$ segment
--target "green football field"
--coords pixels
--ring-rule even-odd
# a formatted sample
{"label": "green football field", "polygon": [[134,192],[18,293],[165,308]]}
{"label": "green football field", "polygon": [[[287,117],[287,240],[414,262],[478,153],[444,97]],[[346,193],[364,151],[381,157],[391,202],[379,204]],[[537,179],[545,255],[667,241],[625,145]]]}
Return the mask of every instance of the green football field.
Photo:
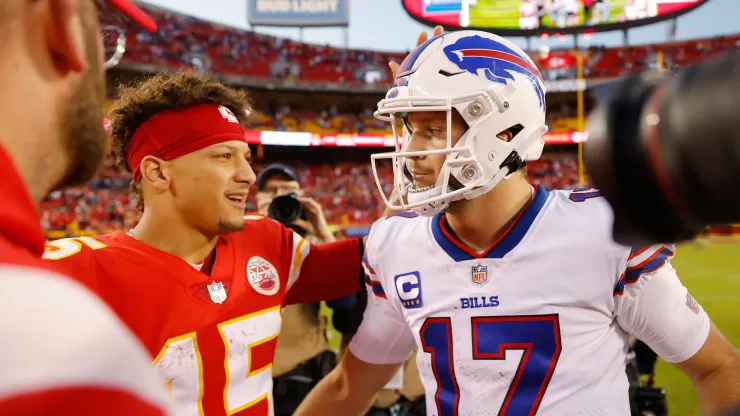
{"label": "green football field", "polygon": [[[522,2],[521,0],[478,0],[476,6],[470,8],[470,27],[504,28],[519,29],[519,7]],[[607,23],[615,23],[617,16],[624,14],[624,7],[629,0],[612,0],[609,2],[610,14]],[[581,25],[585,22],[584,11],[579,1],[579,21]],[[549,27],[554,26],[546,15],[543,20],[543,27]]]}
{"label": "green football field", "polygon": [[[740,348],[740,320],[738,316],[737,308],[740,303],[740,244],[717,243],[704,245],[696,244],[677,246],[677,253],[672,263],[677,270],[682,281],[736,348]],[[697,396],[691,382],[681,372],[671,365],[659,360],[655,385],[665,388],[669,403],[669,416],[691,416],[701,414]]]}
{"label": "green football field", "polygon": [[[676,255],[672,261],[682,281],[736,348],[740,348],[740,321],[737,310],[740,303],[740,243],[694,243],[678,245]],[[665,388],[669,403],[669,416],[693,416],[701,414],[697,395],[689,379],[673,366],[659,359],[656,375],[656,386]],[[339,349],[341,335],[331,330],[329,330],[330,345],[335,351]],[[330,316],[331,310],[323,307],[323,312]]]}

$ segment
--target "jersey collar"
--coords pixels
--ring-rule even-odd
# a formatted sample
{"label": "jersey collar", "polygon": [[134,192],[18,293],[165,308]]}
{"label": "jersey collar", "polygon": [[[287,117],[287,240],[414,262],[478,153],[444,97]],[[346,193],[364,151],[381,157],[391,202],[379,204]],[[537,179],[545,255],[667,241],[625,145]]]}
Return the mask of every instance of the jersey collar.
{"label": "jersey collar", "polygon": [[13,244],[23,247],[36,256],[40,258],[44,250],[45,236],[40,224],[38,210],[32,199],[23,179],[10,156],[4,147],[0,144],[0,178],[0,193],[3,197],[3,204],[0,210],[0,237],[5,238]]}
{"label": "jersey collar", "polygon": [[521,211],[504,232],[487,250],[480,254],[466,246],[452,235],[445,224],[445,217],[443,213],[438,214],[433,217],[431,223],[433,236],[437,243],[451,258],[457,262],[484,258],[501,259],[519,244],[544,206],[550,193],[539,184],[537,190],[531,202]]}

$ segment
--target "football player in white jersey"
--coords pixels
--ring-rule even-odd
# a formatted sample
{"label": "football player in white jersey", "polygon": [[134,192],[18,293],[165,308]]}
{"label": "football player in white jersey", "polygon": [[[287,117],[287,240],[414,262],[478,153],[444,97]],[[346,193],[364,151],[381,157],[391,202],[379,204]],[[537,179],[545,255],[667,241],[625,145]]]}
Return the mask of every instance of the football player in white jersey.
{"label": "football player in white jersey", "polygon": [[615,244],[611,238],[612,210],[596,191],[550,191],[529,185],[523,163],[541,157],[545,124],[544,82],[530,58],[518,47],[501,37],[477,31],[460,31],[432,38],[419,46],[400,64],[393,87],[379,104],[376,116],[393,121],[400,117],[404,125],[402,145],[393,152],[373,156],[373,168],[378,159],[391,159],[394,172],[394,196],[383,196],[387,204],[400,213],[376,221],[367,240],[365,264],[369,296],[363,323],[337,368],[314,389],[295,415],[362,415],[376,391],[381,389],[418,344],[417,363],[426,392],[428,415],[595,415],[630,416],[625,366],[629,333],[647,342],[662,358],[683,370],[694,383],[707,415],[740,402],[740,357],[679,280],[669,261],[674,252],[671,245],[631,248]]}

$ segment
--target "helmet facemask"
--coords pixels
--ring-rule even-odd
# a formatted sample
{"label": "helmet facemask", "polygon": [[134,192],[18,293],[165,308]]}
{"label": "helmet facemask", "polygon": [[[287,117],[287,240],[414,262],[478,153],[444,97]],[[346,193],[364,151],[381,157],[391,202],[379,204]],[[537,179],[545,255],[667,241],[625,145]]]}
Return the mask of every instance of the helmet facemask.
{"label": "helmet facemask", "polygon": [[[508,109],[508,102],[494,87],[487,90],[465,94],[454,97],[397,97],[381,100],[375,113],[376,118],[390,122],[394,137],[395,151],[372,155],[371,160],[377,186],[387,206],[394,210],[402,211],[411,210],[420,215],[433,215],[446,209],[452,201],[474,198],[488,191],[502,180],[506,179],[521,166],[522,158],[512,164],[510,169],[496,169],[495,173],[490,167],[486,168],[479,158],[484,149],[477,148],[480,143],[493,140],[498,143],[488,143],[497,151],[487,151],[488,161],[495,161],[498,153],[517,156],[514,149],[516,143],[502,141],[489,132],[481,131],[481,126],[485,126],[489,120]],[[397,122],[409,112],[446,112],[446,146],[442,149],[408,152],[407,148],[410,134],[404,123],[402,135],[398,133]],[[418,189],[405,175],[409,158],[440,154],[446,155],[436,182],[429,187]],[[390,159],[394,176],[392,197],[386,196],[377,173],[377,164],[378,159]],[[460,112],[469,127],[453,146],[452,132],[452,111]],[[544,131],[537,131],[539,137]],[[520,139],[520,131],[515,138]]]}
{"label": "helmet facemask", "polygon": [[[395,151],[372,155],[372,165],[377,185],[386,204],[392,210],[410,210],[422,215],[433,215],[446,209],[450,203],[463,199],[470,200],[486,193],[503,180],[507,179],[528,160],[535,160],[540,157],[544,143],[542,137],[547,130],[545,123],[545,86],[541,76],[529,57],[515,45],[495,35],[471,31],[459,31],[428,40],[407,56],[399,67],[394,83],[384,99],[379,102],[375,117],[390,122],[393,132]],[[442,149],[410,151],[408,128],[399,135],[397,122],[402,116],[413,112],[443,112],[446,116],[446,145]],[[433,155],[446,155],[433,186],[418,190],[404,175],[409,159]],[[384,193],[377,172],[378,159],[390,159],[394,176],[391,197]],[[461,116],[468,128],[455,143],[452,136],[453,126],[453,109]],[[500,135],[507,130],[512,132],[511,140]]]}
{"label": "helmet facemask", "polygon": [[[394,210],[412,210],[422,215],[432,215],[445,209],[450,202],[462,199],[465,192],[470,190],[483,178],[482,168],[477,162],[470,147],[463,145],[465,137],[475,130],[475,126],[469,128],[454,147],[452,137],[452,113],[457,105],[482,99],[483,93],[473,93],[458,97],[424,97],[394,98],[382,100],[379,104],[379,108],[374,117],[391,123],[396,151],[371,155],[371,160],[376,182],[386,205]],[[407,148],[409,143],[410,134],[404,123],[403,134],[398,133],[397,122],[410,112],[446,112],[446,148],[439,149],[409,152]],[[432,185],[424,188],[418,188],[405,176],[411,157],[446,154],[436,182]],[[392,196],[387,198],[377,174],[377,163],[378,159],[390,159],[394,176]],[[459,180],[463,172],[467,172],[466,180]]]}

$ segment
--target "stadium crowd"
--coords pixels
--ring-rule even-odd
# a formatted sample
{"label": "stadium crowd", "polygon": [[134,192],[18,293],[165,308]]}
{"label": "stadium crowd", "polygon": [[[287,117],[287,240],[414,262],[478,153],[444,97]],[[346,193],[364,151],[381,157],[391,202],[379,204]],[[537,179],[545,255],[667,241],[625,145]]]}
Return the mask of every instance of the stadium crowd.
{"label": "stadium crowd", "polygon": [[[293,109],[290,105],[281,104],[269,109],[253,109],[248,120],[247,129],[298,132],[344,134],[348,133],[381,134],[393,134],[389,124],[373,117],[373,110],[368,108],[353,113],[349,111],[340,111],[334,106],[317,111],[306,109]],[[547,125],[550,131],[560,132],[577,130],[576,108],[564,104],[556,108],[552,107],[548,109]]]}
{"label": "stadium crowd", "polygon": [[[151,7],[145,7],[159,25],[158,33],[138,32],[127,37],[127,52],[123,62],[152,64],[168,67],[191,67],[218,73],[266,78],[293,79],[306,81],[352,83],[381,83],[390,80],[390,73],[386,63],[390,60],[401,61],[407,52],[399,53],[365,50],[345,49],[304,43],[215,24],[189,16]],[[584,76],[588,78],[608,78],[659,66],[674,70],[740,48],[740,35],[736,35],[663,44],[611,48],[591,47],[585,50]],[[545,51],[531,51],[530,55],[548,80],[574,78],[576,62],[573,52],[565,48]],[[663,61],[659,64],[658,51],[663,51]]]}
{"label": "stadium crowd", "polygon": [[[41,219],[44,229],[54,238],[105,233],[117,230],[127,230],[133,227],[142,215],[136,208],[136,201],[129,197],[128,188],[131,177],[109,158],[101,169],[97,177],[85,187],[68,188],[51,193],[41,204]],[[345,225],[368,225],[381,215],[385,207],[375,184],[370,164],[347,163],[308,165],[298,162],[290,163],[299,175],[304,189],[323,206],[328,222],[340,228]],[[573,189],[578,187],[578,163],[573,155],[559,154],[528,164],[528,171],[532,182],[541,184],[548,189]],[[379,171],[387,193],[392,182],[392,173],[389,168]],[[255,211],[255,187],[252,187],[246,211]],[[267,163],[255,162],[252,167],[258,172]]]}

